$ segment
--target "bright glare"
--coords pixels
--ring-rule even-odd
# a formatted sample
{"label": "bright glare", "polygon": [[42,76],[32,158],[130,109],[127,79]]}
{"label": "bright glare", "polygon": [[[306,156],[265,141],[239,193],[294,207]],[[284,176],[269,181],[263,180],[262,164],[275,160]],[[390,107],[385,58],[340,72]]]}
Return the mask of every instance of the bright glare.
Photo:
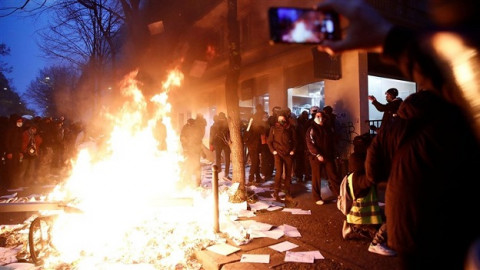
{"label": "bright glare", "polygon": [[[126,264],[139,269],[173,269],[177,266],[181,266],[185,269],[196,269],[200,268],[190,259],[194,250],[206,245],[216,238],[213,232],[213,208],[210,194],[196,190],[184,188],[180,180],[180,166],[183,159],[180,149],[179,136],[172,127],[170,118],[171,106],[168,102],[168,95],[171,87],[180,86],[183,76],[179,71],[172,71],[163,85],[162,92],[156,95],[150,100],[157,108],[151,119],[147,119],[147,102],[138,87],[135,80],[136,72],[132,72],[124,82],[123,95],[130,100],[123,105],[118,115],[106,115],[115,124],[112,133],[105,137],[106,147],[87,147],[78,154],[70,178],[50,194],[49,200],[69,202],[84,212],[75,214],[60,213],[54,223],[51,235],[53,244],[59,254],[51,254],[45,262],[44,266],[53,268],[64,263],[74,266],[78,269],[125,269]],[[159,151],[153,135],[155,124],[160,119],[167,129],[167,151]]]}

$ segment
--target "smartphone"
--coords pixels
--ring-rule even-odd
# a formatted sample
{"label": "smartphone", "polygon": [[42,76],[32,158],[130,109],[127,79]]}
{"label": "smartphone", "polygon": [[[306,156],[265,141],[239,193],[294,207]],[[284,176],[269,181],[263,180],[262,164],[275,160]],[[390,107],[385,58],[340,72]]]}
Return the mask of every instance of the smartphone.
{"label": "smartphone", "polygon": [[324,40],[336,40],[340,39],[339,17],[338,14],[332,11],[321,11],[313,8],[281,7],[271,7],[268,11],[269,26],[270,32],[270,39],[271,43],[315,44],[319,44]]}

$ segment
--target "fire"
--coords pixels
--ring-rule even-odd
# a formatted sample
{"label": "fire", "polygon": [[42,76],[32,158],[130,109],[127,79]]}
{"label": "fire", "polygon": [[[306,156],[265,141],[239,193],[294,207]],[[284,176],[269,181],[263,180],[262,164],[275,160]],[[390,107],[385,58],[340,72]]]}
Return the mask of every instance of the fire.
{"label": "fire", "polygon": [[[48,200],[69,202],[83,213],[59,213],[52,226],[51,240],[56,252],[44,260],[44,267],[53,268],[63,264],[73,265],[77,269],[123,269],[128,265],[143,269],[173,269],[179,266],[192,269],[200,269],[191,258],[193,251],[214,241],[216,236],[213,232],[213,205],[208,192],[184,188],[180,189],[180,165],[183,159],[178,135],[172,127],[170,117],[171,107],[168,101],[168,95],[171,88],[180,85],[184,76],[179,72],[174,70],[163,84],[163,91],[149,100],[158,108],[151,119],[145,119],[147,114],[147,101],[137,86],[135,79],[136,72],[132,72],[124,82],[123,95],[129,98],[117,115],[106,115],[115,126],[110,135],[105,138],[106,143],[104,148],[95,148],[96,152],[85,149],[80,152],[72,170],[71,176],[49,196]],[[158,143],[153,136],[153,128],[160,119],[167,129],[167,151],[159,151],[157,147]],[[224,195],[221,200],[228,201]]]}

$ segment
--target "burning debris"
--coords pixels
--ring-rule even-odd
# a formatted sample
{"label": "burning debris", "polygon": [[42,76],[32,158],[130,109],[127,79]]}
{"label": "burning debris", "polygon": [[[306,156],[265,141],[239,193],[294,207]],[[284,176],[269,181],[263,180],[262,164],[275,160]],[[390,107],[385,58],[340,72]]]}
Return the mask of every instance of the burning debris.
{"label": "burning debris", "polygon": [[[171,125],[168,95],[170,88],[181,83],[181,74],[172,71],[161,93],[149,100],[158,107],[152,119],[146,119],[147,102],[135,82],[135,73],[125,80],[122,93],[129,98],[117,114],[106,113],[104,117],[114,124],[110,136],[105,136],[105,145],[80,151],[69,177],[49,194],[39,200],[46,202],[36,204],[40,211],[40,216],[33,216],[22,224],[2,227],[1,235],[7,248],[18,249],[17,259],[31,261],[47,269],[111,269],[121,265],[134,265],[144,269],[200,269],[201,265],[193,259],[193,252],[222,240],[213,230],[213,213],[211,190],[186,186],[181,178],[181,165],[183,160],[177,135]],[[159,151],[152,130],[159,119],[166,125],[168,150]],[[221,212],[227,215],[235,210],[229,209],[227,188],[220,189]],[[14,196],[7,203],[28,203],[32,199],[21,199]],[[244,241],[246,233],[237,233],[234,238]],[[220,220],[223,225],[228,217],[222,216]],[[59,209],[51,209],[52,205],[57,205]],[[64,211],[72,208],[80,211]]]}

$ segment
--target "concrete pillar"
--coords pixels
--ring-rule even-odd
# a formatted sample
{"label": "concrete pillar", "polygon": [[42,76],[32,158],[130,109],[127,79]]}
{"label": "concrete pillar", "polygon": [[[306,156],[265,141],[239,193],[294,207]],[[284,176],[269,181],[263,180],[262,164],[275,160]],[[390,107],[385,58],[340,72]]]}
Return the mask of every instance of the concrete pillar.
{"label": "concrete pillar", "polygon": [[368,120],[368,72],[367,53],[352,52],[347,52],[342,55],[341,63],[342,67],[342,78],[339,80],[325,80],[325,105],[332,106],[339,122],[345,124],[349,122],[353,123],[354,130],[355,134],[352,134],[352,139],[357,134],[361,134],[368,132],[368,125],[363,121]]}

